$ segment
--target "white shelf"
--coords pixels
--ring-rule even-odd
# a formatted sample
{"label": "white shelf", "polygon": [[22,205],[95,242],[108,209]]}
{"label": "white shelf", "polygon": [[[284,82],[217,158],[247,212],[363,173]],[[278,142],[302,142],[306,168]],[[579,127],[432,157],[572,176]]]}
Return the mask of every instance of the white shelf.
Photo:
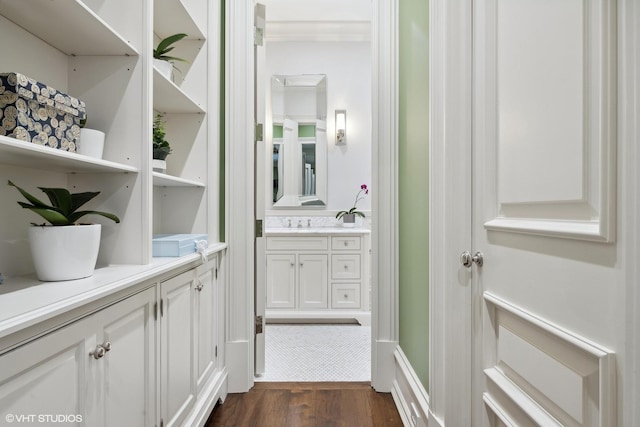
{"label": "white shelf", "polygon": [[104,21],[79,0],[0,0],[0,14],[39,38],[68,55],[84,56],[89,55],[123,55],[138,56],[139,52],[115,31]]}
{"label": "white shelf", "polygon": [[176,85],[161,74],[158,70],[154,68],[153,79],[153,105],[154,109],[162,113],[197,113],[202,114],[206,111]]}
{"label": "white shelf", "polygon": [[154,3],[154,26],[156,35],[162,39],[177,33],[186,33],[190,39],[206,39],[203,33],[189,12],[180,0],[156,0]]}
{"label": "white shelf", "polygon": [[153,182],[154,186],[171,187],[191,187],[204,188],[205,186],[203,183],[196,181],[169,175],[157,172],[153,172]]}
{"label": "white shelf", "polygon": [[0,163],[4,164],[51,171],[67,173],[138,173],[138,168],[105,160],[99,159],[35,144],[0,135]]}

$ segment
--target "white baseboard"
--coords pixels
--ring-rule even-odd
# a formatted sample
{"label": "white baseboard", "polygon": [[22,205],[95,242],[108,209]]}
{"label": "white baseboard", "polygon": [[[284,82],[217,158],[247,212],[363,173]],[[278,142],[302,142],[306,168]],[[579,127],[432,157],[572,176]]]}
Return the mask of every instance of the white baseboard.
{"label": "white baseboard", "polygon": [[395,375],[394,360],[394,351],[398,345],[398,341],[390,341],[378,340],[373,344],[375,347],[372,353],[372,387],[378,392],[391,392]]}
{"label": "white baseboard", "polygon": [[225,345],[225,359],[228,372],[228,393],[243,393],[249,391],[253,386],[253,366],[250,365],[253,358],[251,354],[252,348],[247,340],[240,341],[228,341]]}
{"label": "white baseboard", "polygon": [[190,416],[184,421],[184,425],[191,426],[204,426],[213,409],[218,401],[225,401],[227,394],[227,382],[228,376],[226,368],[212,376],[199,394],[196,405],[191,412]]}
{"label": "white baseboard", "polygon": [[393,386],[391,392],[402,420],[405,426],[416,427],[443,427],[441,423],[430,413],[429,402],[429,397],[425,389],[420,382],[414,370],[401,349],[398,345],[394,352],[394,375]]}

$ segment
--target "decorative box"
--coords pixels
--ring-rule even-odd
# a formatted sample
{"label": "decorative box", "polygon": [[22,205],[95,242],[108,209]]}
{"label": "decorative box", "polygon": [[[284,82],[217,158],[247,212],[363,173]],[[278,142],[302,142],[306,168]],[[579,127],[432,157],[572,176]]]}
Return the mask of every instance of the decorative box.
{"label": "decorative box", "polygon": [[76,152],[76,148],[80,133],[80,121],[86,118],[85,103],[57,90],[50,86],[18,73],[0,73],[0,135],[7,136],[45,146],[72,152]]}
{"label": "decorative box", "polygon": [[154,235],[152,242],[152,253],[154,257],[177,257],[196,252],[196,247],[197,241],[208,241],[208,234],[160,234],[158,235]]}

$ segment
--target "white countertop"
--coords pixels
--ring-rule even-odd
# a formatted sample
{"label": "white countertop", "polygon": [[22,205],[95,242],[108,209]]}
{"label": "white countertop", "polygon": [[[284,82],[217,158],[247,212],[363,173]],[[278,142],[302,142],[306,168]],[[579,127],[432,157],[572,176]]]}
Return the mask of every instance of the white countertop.
{"label": "white countertop", "polygon": [[[0,285],[0,338],[27,327],[51,318],[57,315],[94,301],[175,269],[194,263],[201,263],[200,254],[195,253],[181,257],[165,257],[153,258],[149,265],[111,265],[107,267],[97,268],[91,277],[76,280],[53,282],[41,282],[33,275],[5,278],[4,283]],[[209,245],[207,255],[211,255],[226,248],[225,242]]]}
{"label": "white countertop", "polygon": [[370,234],[371,230],[360,227],[292,227],[286,228],[265,228],[265,236],[295,235],[321,235],[344,234]]}

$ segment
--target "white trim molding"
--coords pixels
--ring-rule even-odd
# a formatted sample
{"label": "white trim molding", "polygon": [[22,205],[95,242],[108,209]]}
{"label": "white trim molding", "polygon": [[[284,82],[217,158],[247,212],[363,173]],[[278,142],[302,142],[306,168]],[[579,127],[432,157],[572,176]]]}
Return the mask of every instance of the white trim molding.
{"label": "white trim molding", "polygon": [[228,244],[228,279],[226,283],[227,308],[226,331],[226,359],[229,370],[229,392],[247,392],[253,385],[253,342],[254,284],[254,229],[253,216],[254,198],[253,102],[254,98],[253,73],[253,0],[226,0],[225,93],[226,105],[225,124],[226,166],[226,240]]}
{"label": "white trim molding", "polygon": [[459,256],[464,251],[471,251],[471,88],[471,53],[472,1],[431,0],[429,4],[430,30],[430,75],[429,198],[429,234],[430,238],[429,259],[429,382],[430,410],[449,426],[471,426],[471,376],[472,296],[470,284],[470,272],[460,265]]}
{"label": "white trim molding", "polygon": [[442,422],[433,415],[429,408],[429,397],[408,360],[399,345],[395,350],[394,354],[395,370],[395,376],[391,392],[404,425],[416,427],[443,427]]}
{"label": "white trim molding", "polygon": [[487,390],[483,395],[483,400],[492,414],[506,425],[521,425],[527,420],[537,425],[560,426],[568,425],[601,427],[616,426],[617,406],[615,352],[564,329],[520,308],[489,292],[483,294],[492,321],[493,331],[490,335],[492,343],[488,356],[490,366],[483,370],[487,381]]}
{"label": "white trim molding", "polygon": [[391,392],[393,375],[393,352],[398,341],[398,229],[397,224],[398,144],[398,0],[373,0],[372,27],[372,121],[374,125],[372,131],[372,155],[373,159],[372,176],[373,187],[372,208],[374,213],[372,227],[372,387],[379,392]]}

